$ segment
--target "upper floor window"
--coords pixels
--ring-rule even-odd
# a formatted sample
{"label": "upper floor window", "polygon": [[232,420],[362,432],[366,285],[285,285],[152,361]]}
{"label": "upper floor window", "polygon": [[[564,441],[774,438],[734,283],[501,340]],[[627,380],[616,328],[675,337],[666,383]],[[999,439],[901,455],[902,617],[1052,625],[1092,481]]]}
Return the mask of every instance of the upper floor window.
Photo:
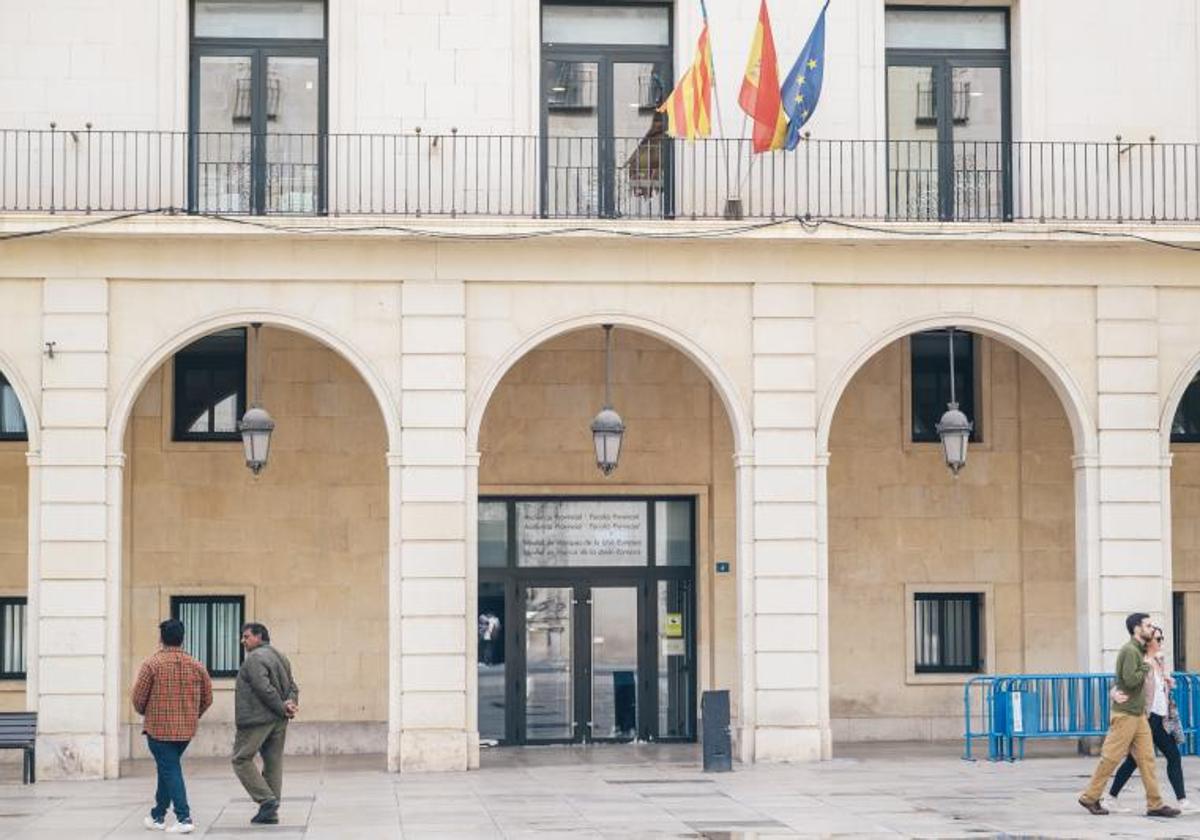
{"label": "upper floor window", "polygon": [[663,117],[655,111],[671,88],[671,7],[666,2],[594,3],[545,2],[542,6],[542,209],[548,215],[660,217],[671,213],[669,174],[670,145],[666,138]]}
{"label": "upper floor window", "polygon": [[1011,218],[1011,142],[1008,25],[1008,11],[994,9],[897,7],[886,10],[888,162],[889,214],[900,219],[957,220],[1003,220]]}
{"label": "upper floor window", "polygon": [[308,213],[324,211],[327,115],[326,79],[327,37],[325,0],[194,0],[191,47],[189,208],[208,213]]}
{"label": "upper floor window", "polygon": [[975,338],[971,333],[960,330],[955,331],[951,340],[946,330],[935,330],[910,335],[911,366],[912,442],[939,442],[936,426],[947,408],[951,396],[949,354],[952,340],[954,349],[955,385],[954,392],[960,409],[974,424],[971,436],[972,442],[979,442],[981,427],[977,413],[977,382],[975,358]]}
{"label": "upper floor window", "polygon": [[15,390],[1,372],[0,374],[0,440],[13,440],[20,441],[27,440],[27,431],[25,419],[18,399]]}
{"label": "upper floor window", "polygon": [[246,409],[246,374],[247,332],[243,327],[220,332],[198,340],[177,353],[174,358],[174,392],[173,439],[179,441],[240,440],[237,424]]}

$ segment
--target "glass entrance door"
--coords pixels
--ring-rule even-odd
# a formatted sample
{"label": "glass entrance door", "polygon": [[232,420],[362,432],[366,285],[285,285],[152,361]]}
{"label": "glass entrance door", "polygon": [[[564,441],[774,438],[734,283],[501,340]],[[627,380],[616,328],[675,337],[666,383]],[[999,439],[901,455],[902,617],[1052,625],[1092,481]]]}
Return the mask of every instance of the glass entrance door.
{"label": "glass entrance door", "polygon": [[478,718],[480,738],[490,743],[525,744],[694,740],[696,719],[695,502],[687,497],[551,498],[480,499],[478,531],[477,654]]}

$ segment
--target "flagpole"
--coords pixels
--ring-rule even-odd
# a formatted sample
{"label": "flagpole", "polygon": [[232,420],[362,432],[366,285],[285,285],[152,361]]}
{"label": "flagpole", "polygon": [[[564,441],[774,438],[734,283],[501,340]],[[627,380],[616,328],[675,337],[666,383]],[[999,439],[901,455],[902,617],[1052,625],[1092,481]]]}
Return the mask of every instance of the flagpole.
{"label": "flagpole", "polygon": [[[728,143],[724,132],[719,90],[718,75],[715,68],[715,50],[713,46],[712,33],[709,29],[709,49],[711,60],[710,68],[712,75],[713,98],[719,141]],[[726,150],[724,157],[727,192],[731,185],[729,156]],[[703,24],[706,28],[709,22],[705,0],[699,0]]]}

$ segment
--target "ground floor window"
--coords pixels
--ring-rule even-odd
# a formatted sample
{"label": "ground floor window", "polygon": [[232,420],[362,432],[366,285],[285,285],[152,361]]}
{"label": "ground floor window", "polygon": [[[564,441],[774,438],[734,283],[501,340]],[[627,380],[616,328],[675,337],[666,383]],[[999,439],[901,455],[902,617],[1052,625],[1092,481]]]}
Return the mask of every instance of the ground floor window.
{"label": "ground floor window", "polygon": [[695,736],[695,501],[691,498],[521,498],[482,498],[479,505],[478,668],[480,736],[499,743],[536,743],[651,740],[692,740]]}
{"label": "ground floor window", "polygon": [[27,599],[23,597],[0,597],[0,679],[20,680],[26,678],[26,666],[25,643]]}
{"label": "ground floor window", "polygon": [[914,595],[915,672],[920,673],[979,673],[982,669],[981,640],[981,624],[982,594],[958,592],[952,593],[921,592]]}
{"label": "ground floor window", "polygon": [[185,624],[184,649],[207,667],[211,677],[236,677],[242,660],[242,649],[240,645],[240,634],[245,612],[244,595],[190,595],[171,597],[171,615]]}
{"label": "ground floor window", "polygon": [[950,375],[950,348],[952,343],[954,355],[954,395],[961,411],[974,423],[970,441],[979,442],[982,436],[977,407],[978,382],[974,335],[965,331],[933,330],[910,335],[911,369],[911,421],[913,442],[939,442],[937,426],[951,398]]}
{"label": "ground floor window", "polygon": [[27,440],[27,433],[25,419],[15,390],[1,372],[0,375],[0,440]]}

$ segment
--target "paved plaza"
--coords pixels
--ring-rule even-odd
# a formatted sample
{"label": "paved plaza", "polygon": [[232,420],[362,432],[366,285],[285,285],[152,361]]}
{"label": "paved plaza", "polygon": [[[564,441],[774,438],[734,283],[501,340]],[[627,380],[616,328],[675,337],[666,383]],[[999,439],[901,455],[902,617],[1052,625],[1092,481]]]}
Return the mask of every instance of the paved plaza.
{"label": "paved plaza", "polygon": [[[953,744],[846,748],[841,758],[823,764],[754,766],[719,775],[700,773],[695,747],[554,747],[485,751],[483,770],[465,774],[397,776],[384,773],[382,756],[290,758],[279,827],[254,827],[247,822],[255,810],[222,760],[202,759],[187,762],[190,795],[199,836],[215,838],[501,838],[768,838],[825,836],[981,837],[986,836],[1200,836],[1200,814],[1162,821],[1134,814],[1092,818],[1074,802],[1094,761],[1063,753],[1014,764],[968,763],[957,758]],[[0,838],[112,838],[153,836],[140,825],[153,791],[152,765],[136,761],[118,782],[45,782],[29,788],[13,782],[15,768],[6,764],[0,791]],[[1186,759],[1185,770],[1200,794],[1200,761]],[[1136,777],[1128,797],[1136,812],[1144,806]]]}

